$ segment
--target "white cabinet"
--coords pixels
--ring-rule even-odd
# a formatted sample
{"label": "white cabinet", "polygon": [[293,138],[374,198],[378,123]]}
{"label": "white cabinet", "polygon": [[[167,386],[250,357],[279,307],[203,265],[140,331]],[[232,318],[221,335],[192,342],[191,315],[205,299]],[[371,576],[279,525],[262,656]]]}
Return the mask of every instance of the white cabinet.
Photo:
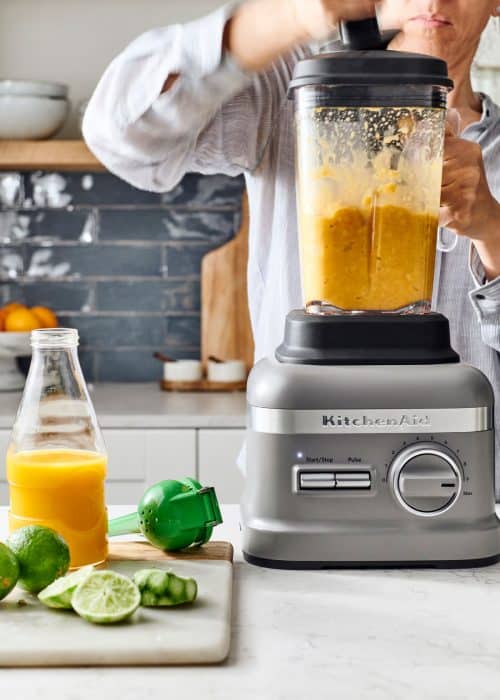
{"label": "white cabinet", "polygon": [[8,488],[6,478],[5,462],[7,449],[10,438],[10,430],[0,430],[0,505],[8,505]]}
{"label": "white cabinet", "polygon": [[244,482],[244,478],[237,464],[237,460],[245,439],[245,431],[238,429],[199,429],[198,434],[198,478],[203,485],[215,487],[220,503],[239,503]]}
{"label": "white cabinet", "polygon": [[[108,429],[103,431],[109,458],[106,496],[108,504],[137,504],[146,487],[164,479],[196,476],[196,429]],[[0,505],[6,505],[8,501],[8,491],[5,472],[5,456],[11,431],[0,430],[0,457],[2,464],[0,468]]]}
{"label": "white cabinet", "polygon": [[[189,476],[198,478],[202,484],[215,486],[220,503],[236,503],[240,500],[244,478],[236,463],[245,438],[245,431],[241,429],[166,429],[122,429],[107,429],[103,431],[109,458],[106,492],[107,501],[110,505],[121,504],[137,504],[147,486],[165,479]],[[8,504],[8,491],[5,472],[5,456],[11,431],[0,429],[0,505]]]}
{"label": "white cabinet", "polygon": [[138,502],[146,487],[164,479],[177,478],[196,475],[196,431],[192,429],[179,430],[169,429],[109,429],[103,431],[109,457],[107,486],[106,491],[108,504],[134,504]]}

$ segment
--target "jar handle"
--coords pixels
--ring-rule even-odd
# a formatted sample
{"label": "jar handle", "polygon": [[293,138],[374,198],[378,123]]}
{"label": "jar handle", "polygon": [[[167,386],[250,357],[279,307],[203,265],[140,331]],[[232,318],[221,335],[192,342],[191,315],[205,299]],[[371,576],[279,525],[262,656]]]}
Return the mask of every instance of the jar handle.
{"label": "jar handle", "polygon": [[453,238],[449,244],[446,244],[443,239],[443,233],[446,229],[442,227],[439,227],[438,232],[437,248],[439,252],[444,253],[449,253],[453,251],[456,247],[458,243],[458,238],[457,234],[452,234]]}

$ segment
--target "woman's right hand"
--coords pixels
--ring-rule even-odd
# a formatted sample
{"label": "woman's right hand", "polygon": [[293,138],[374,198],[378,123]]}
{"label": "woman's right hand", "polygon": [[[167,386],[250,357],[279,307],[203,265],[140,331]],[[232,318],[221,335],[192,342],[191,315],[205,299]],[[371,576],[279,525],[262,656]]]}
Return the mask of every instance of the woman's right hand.
{"label": "woman's right hand", "polygon": [[376,6],[380,0],[292,0],[297,21],[306,36],[311,39],[322,39],[328,37],[335,29],[340,21],[359,20],[375,16]]}
{"label": "woman's right hand", "polygon": [[267,69],[275,60],[297,46],[301,46],[313,40],[320,40],[331,35],[341,20],[353,21],[375,16],[375,9],[381,0],[251,0],[242,3],[228,22],[224,36],[224,48],[229,51],[240,66],[247,70],[256,72]]}

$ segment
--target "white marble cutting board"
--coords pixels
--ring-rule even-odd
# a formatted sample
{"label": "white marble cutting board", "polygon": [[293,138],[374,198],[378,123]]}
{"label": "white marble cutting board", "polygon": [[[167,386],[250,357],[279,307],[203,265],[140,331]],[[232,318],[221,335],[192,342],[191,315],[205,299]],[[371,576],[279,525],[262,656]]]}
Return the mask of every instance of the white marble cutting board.
{"label": "white marble cutting board", "polygon": [[[198,599],[193,605],[174,608],[140,608],[130,620],[116,625],[95,625],[87,622],[71,611],[53,611],[44,606],[36,599],[18,588],[0,603],[0,666],[66,666],[204,664],[222,662],[229,652],[232,590],[232,547],[223,543],[210,543],[206,546],[211,557],[223,551],[220,559],[210,558],[151,559],[151,549],[161,558],[163,554],[144,544],[130,543],[136,548],[133,560],[111,559],[107,567],[130,576],[138,569],[156,567],[170,569],[182,576],[195,578],[198,583]],[[119,557],[129,543],[114,544],[114,557]],[[137,560],[138,552],[149,556]],[[28,605],[17,605],[22,598]]]}

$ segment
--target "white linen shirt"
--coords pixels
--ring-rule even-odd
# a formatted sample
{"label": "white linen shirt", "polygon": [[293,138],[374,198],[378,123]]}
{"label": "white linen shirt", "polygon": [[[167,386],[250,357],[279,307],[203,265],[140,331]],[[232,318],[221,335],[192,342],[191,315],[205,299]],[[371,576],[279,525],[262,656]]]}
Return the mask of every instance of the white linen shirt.
{"label": "white linen shirt", "polygon": [[[90,148],[109,170],[138,188],[161,192],[171,190],[187,172],[244,174],[250,202],[250,227],[248,273],[249,306],[255,340],[256,360],[272,354],[281,340],[287,311],[302,306],[295,195],[295,155],[293,109],[286,92],[296,62],[312,52],[308,47],[297,49],[260,74],[245,74],[222,49],[224,27],[236,5],[232,3],[197,21],[150,30],[131,43],[107,68],[90,101],[83,122],[84,137]],[[467,238],[459,238],[452,252],[438,252],[434,307],[450,319],[453,344],[464,362],[477,366],[488,376],[500,401],[500,278],[484,285],[485,274],[479,259]],[[467,128],[461,136],[481,144],[490,186],[495,196],[500,200],[500,109],[485,95],[481,120]],[[497,419],[497,495],[500,491],[499,423]],[[162,88],[169,74],[180,74],[171,88],[162,94]],[[444,231],[445,238],[455,235]]]}

